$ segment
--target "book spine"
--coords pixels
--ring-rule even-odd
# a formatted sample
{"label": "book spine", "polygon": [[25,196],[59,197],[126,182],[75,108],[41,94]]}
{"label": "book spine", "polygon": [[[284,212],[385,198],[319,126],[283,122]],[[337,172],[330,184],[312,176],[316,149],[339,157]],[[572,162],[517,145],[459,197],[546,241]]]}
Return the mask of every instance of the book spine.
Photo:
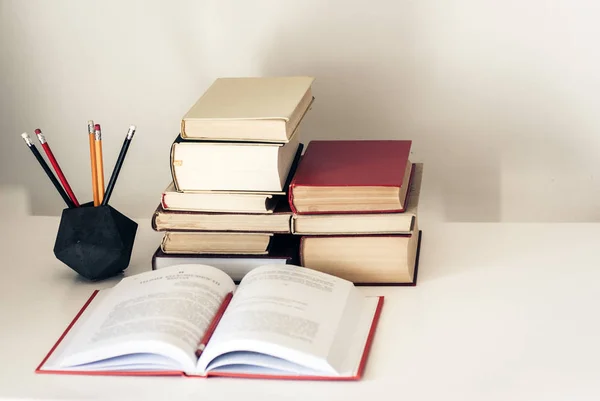
{"label": "book spine", "polygon": [[296,182],[296,174],[302,160],[302,152],[304,148],[304,143],[299,143],[296,155],[288,176],[288,182],[286,183],[287,195],[287,199],[292,213],[296,214],[297,211],[293,203],[293,190],[296,185],[295,180]]}
{"label": "book spine", "polygon": [[157,268],[157,254],[159,249],[160,251],[160,247],[153,255],[151,259],[151,268],[152,270],[156,270]]}
{"label": "book spine", "polygon": [[288,193],[288,201],[291,211],[295,214],[299,214],[294,204],[294,189],[296,185],[295,184],[294,180],[293,179],[289,186]]}
{"label": "book spine", "polygon": [[157,220],[159,212],[157,211],[155,211],[152,217],[151,222],[151,226],[154,231],[160,231],[157,225]]}
{"label": "book spine", "polygon": [[182,119],[181,122],[181,129],[180,136],[183,137],[187,137],[187,135],[185,131],[185,119]]}
{"label": "book spine", "polygon": [[169,233],[167,232],[165,232],[161,241],[160,248],[160,249],[163,253],[167,253],[165,251],[165,246],[166,244],[169,240]]}
{"label": "book spine", "polygon": [[412,162],[411,167],[411,171],[410,171],[408,183],[403,184],[407,185],[407,189],[404,200],[402,202],[402,208],[401,212],[405,212],[407,209],[412,185],[416,171],[416,164]]}
{"label": "book spine", "polygon": [[181,191],[177,180],[177,177],[175,169],[175,162],[174,157],[175,149],[177,142],[174,142],[171,147],[170,158],[170,167],[173,183],[176,190],[177,191]]}
{"label": "book spine", "polygon": [[300,239],[299,252],[299,260],[300,266],[305,266],[304,261],[304,242],[305,238],[303,235]]}
{"label": "book spine", "polygon": [[161,205],[163,209],[168,210],[168,206],[165,201],[166,193],[163,192],[161,195]]}

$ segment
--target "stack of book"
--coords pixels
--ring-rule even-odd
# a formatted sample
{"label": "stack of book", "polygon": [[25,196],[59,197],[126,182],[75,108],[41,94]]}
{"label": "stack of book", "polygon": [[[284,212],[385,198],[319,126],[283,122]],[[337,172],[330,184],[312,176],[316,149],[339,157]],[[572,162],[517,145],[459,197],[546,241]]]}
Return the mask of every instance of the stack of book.
{"label": "stack of book", "polygon": [[366,140],[362,141],[310,141],[289,189],[289,202],[293,213],[292,232],[300,237],[300,261],[303,266],[338,276],[358,284],[416,284],[416,269],[420,236],[417,220],[417,213],[423,165],[409,162],[411,141],[391,140]]}
{"label": "stack of book", "polygon": [[289,183],[299,162],[303,147],[300,141],[300,123],[313,102],[311,87],[314,79],[310,77],[274,77],[270,78],[218,78],[208,89],[182,119],[181,131],[172,145],[170,161],[173,180],[162,194],[161,201],[153,216],[152,223],[155,230],[164,232],[162,243],[152,259],[154,269],[178,263],[201,263],[221,268],[238,282],[251,268],[269,263],[297,263],[298,239],[291,235],[291,212],[286,199]]}

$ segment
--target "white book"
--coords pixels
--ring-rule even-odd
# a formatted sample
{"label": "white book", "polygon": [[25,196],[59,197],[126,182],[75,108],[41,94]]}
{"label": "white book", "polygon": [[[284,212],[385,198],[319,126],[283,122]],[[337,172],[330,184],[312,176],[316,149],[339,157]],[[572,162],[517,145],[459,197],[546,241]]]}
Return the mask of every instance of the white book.
{"label": "white book", "polygon": [[220,142],[175,140],[171,150],[171,165],[173,181],[178,191],[251,191],[278,192],[284,190],[286,182],[299,150],[299,133],[296,133],[287,144],[271,143]]}
{"label": "white book", "polygon": [[303,379],[357,380],[362,376],[369,349],[383,302],[383,297],[369,297],[362,294],[351,282],[306,268],[270,265],[258,267],[247,274],[237,288],[231,278],[218,269],[205,265],[177,265],[125,278],[113,288],[95,293],[37,369],[37,373],[128,375],[171,375]]}
{"label": "white book", "polygon": [[172,181],[163,192],[161,199],[161,205],[164,210],[179,211],[216,212],[247,213],[272,213],[279,202],[288,202],[285,198],[285,192],[216,191],[195,191],[181,192],[177,191]]}

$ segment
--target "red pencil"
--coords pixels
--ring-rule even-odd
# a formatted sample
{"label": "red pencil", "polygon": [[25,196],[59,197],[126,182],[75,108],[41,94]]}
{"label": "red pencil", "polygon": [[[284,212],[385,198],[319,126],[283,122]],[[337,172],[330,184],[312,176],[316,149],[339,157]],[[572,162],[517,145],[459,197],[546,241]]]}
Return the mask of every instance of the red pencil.
{"label": "red pencil", "polygon": [[76,207],[79,207],[80,205],[66,178],[63,173],[48,144],[41,130],[39,128],[35,130],[35,133],[58,177],[69,197]]}
{"label": "red pencil", "polygon": [[197,348],[196,352],[196,356],[199,357],[204,350],[210,339],[229,304],[232,298],[233,294],[234,293],[230,292],[226,296],[218,310],[213,320],[209,326],[205,334]]}

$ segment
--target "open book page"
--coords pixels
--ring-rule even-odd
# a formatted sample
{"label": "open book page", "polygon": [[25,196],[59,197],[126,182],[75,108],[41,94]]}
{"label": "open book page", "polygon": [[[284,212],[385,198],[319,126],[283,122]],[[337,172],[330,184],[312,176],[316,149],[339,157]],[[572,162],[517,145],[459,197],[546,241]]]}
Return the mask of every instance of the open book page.
{"label": "open book page", "polygon": [[[205,373],[217,368],[227,370],[226,366],[265,368],[299,375],[310,374],[338,375],[346,366],[346,350],[353,346],[354,334],[366,303],[366,298],[348,281],[312,270],[289,265],[283,266],[267,265],[255,269],[245,276],[202,355],[198,362],[198,371]],[[369,314],[372,319],[374,306]],[[368,333],[364,333],[363,344]]]}
{"label": "open book page", "polygon": [[195,350],[226,295],[236,289],[233,281],[223,272],[213,267],[202,265],[178,265],[125,278],[112,289],[101,291],[85,313],[80,318],[45,365],[45,369],[70,370],[173,370],[188,371],[194,369],[197,361]]}

